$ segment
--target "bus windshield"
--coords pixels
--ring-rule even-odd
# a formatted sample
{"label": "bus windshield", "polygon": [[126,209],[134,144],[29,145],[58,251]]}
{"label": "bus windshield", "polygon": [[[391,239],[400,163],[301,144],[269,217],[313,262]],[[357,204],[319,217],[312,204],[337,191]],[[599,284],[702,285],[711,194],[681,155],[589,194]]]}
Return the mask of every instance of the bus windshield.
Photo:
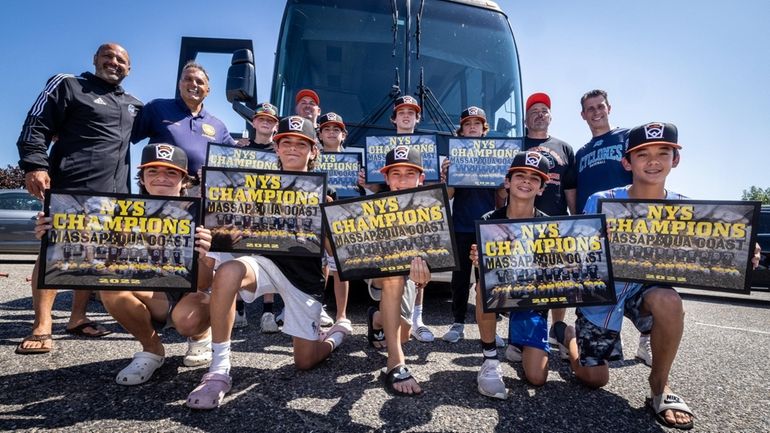
{"label": "bus windshield", "polygon": [[[393,128],[389,121],[390,107],[376,119],[371,118],[376,111],[390,100],[388,96],[396,80],[397,70],[402,93],[414,95],[418,92],[421,67],[424,72],[424,81],[452,122],[456,124],[463,109],[471,105],[479,106],[487,112],[492,136],[521,136],[520,114],[521,104],[519,69],[515,44],[507,18],[501,12],[444,0],[424,0],[420,22],[420,59],[417,58],[417,16],[420,11],[420,0],[396,0],[397,24],[395,45],[393,31],[394,13],[391,1],[330,0],[290,0],[287,5],[278,44],[272,98],[278,105],[281,115],[294,114],[294,96],[301,88],[312,88],[320,95],[322,112],[333,111],[341,115],[349,126],[387,130]],[[450,132],[426,112],[419,130]],[[408,77],[405,70],[407,46],[410,52]],[[408,28],[411,37],[407,39],[407,16],[411,17]],[[364,125],[360,123],[367,118],[373,121]]]}

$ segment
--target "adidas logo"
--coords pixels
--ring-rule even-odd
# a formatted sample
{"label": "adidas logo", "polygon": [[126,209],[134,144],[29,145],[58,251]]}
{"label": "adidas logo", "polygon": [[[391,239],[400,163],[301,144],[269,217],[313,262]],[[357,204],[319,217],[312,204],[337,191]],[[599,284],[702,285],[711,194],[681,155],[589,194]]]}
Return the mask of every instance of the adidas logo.
{"label": "adidas logo", "polygon": [[96,104],[103,105],[107,105],[107,103],[100,97],[99,97],[93,101]]}

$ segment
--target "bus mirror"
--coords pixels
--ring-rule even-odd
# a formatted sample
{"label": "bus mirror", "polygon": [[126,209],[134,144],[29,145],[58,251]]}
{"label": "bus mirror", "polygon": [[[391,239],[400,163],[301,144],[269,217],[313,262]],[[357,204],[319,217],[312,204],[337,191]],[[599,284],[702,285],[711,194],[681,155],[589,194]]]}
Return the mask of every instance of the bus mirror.
{"label": "bus mirror", "polygon": [[241,49],[234,52],[232,56],[231,65],[228,70],[226,86],[226,99],[231,103],[238,101],[245,102],[253,102],[255,99],[255,69],[253,61],[253,55],[250,49]]}

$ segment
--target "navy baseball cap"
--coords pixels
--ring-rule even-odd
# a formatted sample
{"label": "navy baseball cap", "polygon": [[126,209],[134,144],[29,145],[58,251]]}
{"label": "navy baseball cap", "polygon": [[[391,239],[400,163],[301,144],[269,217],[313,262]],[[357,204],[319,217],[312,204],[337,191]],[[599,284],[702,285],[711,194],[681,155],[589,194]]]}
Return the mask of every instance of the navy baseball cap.
{"label": "navy baseball cap", "polygon": [[652,145],[661,144],[668,145],[676,149],[680,149],[683,147],[678,144],[678,132],[677,128],[674,124],[662,122],[652,122],[632,128],[629,133],[626,154],[633,151]]}
{"label": "navy baseball cap", "polygon": [[400,108],[405,107],[410,107],[414,109],[416,113],[421,113],[421,108],[418,102],[414,97],[407,95],[400,97],[396,99],[394,106],[393,113],[396,113]]}
{"label": "navy baseball cap", "polygon": [[188,159],[186,153],[182,148],[165,143],[155,143],[146,145],[143,149],[142,153],[141,162],[138,168],[143,168],[155,166],[162,166],[176,169],[181,171],[187,176]]}
{"label": "navy baseball cap", "polygon": [[279,121],[277,132],[274,136],[274,142],[277,143],[282,138],[289,136],[293,136],[308,140],[315,144],[316,138],[316,134],[314,126],[311,121],[300,116],[287,116]]}
{"label": "navy baseball cap", "polygon": [[474,106],[470,106],[464,110],[461,114],[460,119],[460,126],[467,120],[471,119],[476,118],[480,120],[485,123],[487,122],[486,114],[484,110],[478,107]]}
{"label": "navy baseball cap", "polygon": [[541,153],[533,151],[523,151],[515,154],[511,165],[508,171],[509,174],[515,171],[528,171],[537,174],[543,179],[543,184],[549,180],[549,162]]}
{"label": "navy baseball cap", "polygon": [[415,148],[405,145],[399,145],[389,151],[386,156],[386,163],[384,167],[380,169],[380,172],[384,174],[390,169],[398,166],[411,167],[423,172],[421,153]]}
{"label": "navy baseball cap", "polygon": [[341,116],[333,112],[329,112],[320,116],[318,120],[319,127],[318,128],[319,131],[325,126],[329,124],[335,124],[339,126],[343,131],[347,132],[343,119]]}

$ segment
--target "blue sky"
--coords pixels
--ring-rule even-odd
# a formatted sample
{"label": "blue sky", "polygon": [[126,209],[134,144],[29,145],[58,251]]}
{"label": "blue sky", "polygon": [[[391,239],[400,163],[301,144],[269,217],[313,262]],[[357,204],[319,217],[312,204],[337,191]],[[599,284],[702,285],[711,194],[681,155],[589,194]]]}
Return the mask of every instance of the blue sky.
{"label": "blue sky", "polygon": [[[553,120],[550,133],[570,143],[576,150],[590,139],[590,132],[580,116],[579,97],[593,87],[608,90],[612,106],[611,125],[629,127],[650,121],[670,121],[679,127],[682,161],[669,178],[669,188],[697,199],[740,199],[741,191],[752,185],[770,187],[768,147],[765,128],[770,124],[770,9],[765,1],[717,2],[651,0],[642,2],[591,1],[518,2],[507,0],[497,1],[509,17],[519,49],[524,95],[543,90],[551,95]],[[75,73],[94,70],[90,62],[97,46],[104,41],[115,41],[127,47],[132,59],[132,70],[123,87],[143,101],[174,95],[180,41],[182,36],[254,39],[259,100],[268,99],[276,43],[284,2],[279,0],[202,2],[169,0],[121,2],[111,10],[108,2],[95,9],[94,3],[77,0],[65,2],[6,1],[0,20],[3,36],[0,40],[0,80],[4,103],[0,105],[1,167],[19,161],[15,143],[25,116],[49,76],[62,72]],[[212,91],[205,106],[238,132],[244,124],[231,111],[224,98],[224,80],[230,56],[210,55],[200,60],[212,75]]]}

